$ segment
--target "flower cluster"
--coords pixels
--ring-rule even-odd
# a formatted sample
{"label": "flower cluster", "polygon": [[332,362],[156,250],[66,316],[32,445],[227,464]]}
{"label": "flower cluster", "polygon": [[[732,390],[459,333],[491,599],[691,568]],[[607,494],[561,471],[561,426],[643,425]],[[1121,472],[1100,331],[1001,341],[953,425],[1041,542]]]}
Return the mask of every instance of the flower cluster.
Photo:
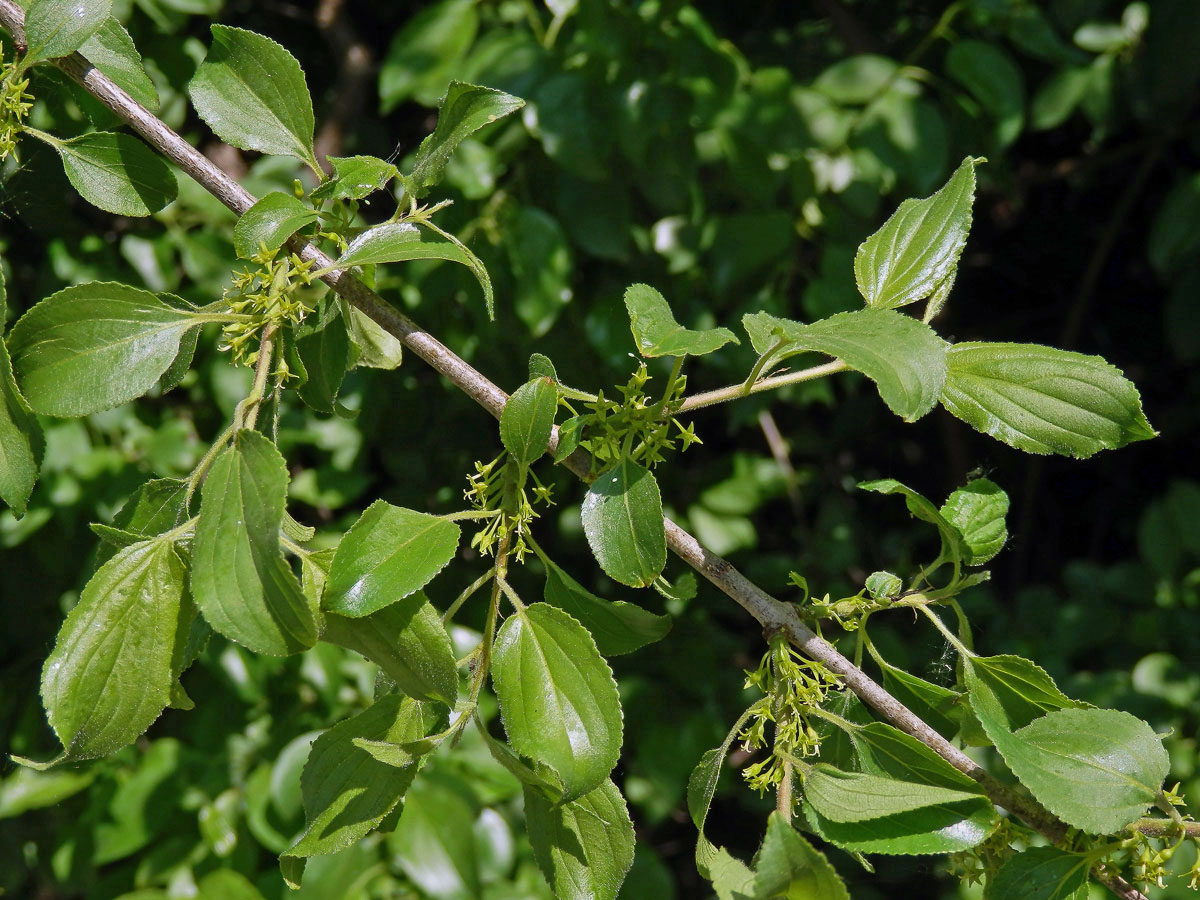
{"label": "flower cluster", "polygon": [[[533,505],[553,505],[551,488],[543,484],[529,468],[520,466],[504,452],[487,464],[475,462],[476,473],[468,476],[468,486],[463,495],[479,512],[496,512],[473,538],[470,545],[484,555],[490,555],[503,537],[508,536],[511,544],[511,552],[521,563],[530,549],[526,541],[531,521],[539,516]],[[528,493],[526,476],[532,481],[531,498]]]}
{"label": "flower cluster", "polygon": [[[692,443],[702,443],[690,424],[686,427],[671,415],[671,411],[682,400],[686,387],[686,376],[673,378],[661,400],[652,401],[646,396],[645,387],[650,378],[646,365],[643,361],[626,384],[617,388],[622,397],[621,403],[604,397],[602,390],[595,399],[584,402],[590,412],[583,416],[581,445],[591,452],[594,471],[601,471],[620,459],[628,459],[651,468],[665,459],[665,452],[675,449],[678,440],[685,451]],[[672,435],[671,425],[678,430]]]}
{"label": "flower cluster", "polygon": [[746,673],[746,688],[755,687],[766,695],[752,708],[749,721],[739,736],[747,750],[754,751],[767,745],[767,724],[771,723],[774,732],[770,756],[746,767],[742,774],[750,786],[761,792],[775,788],[783,780],[784,764],[790,758],[812,757],[820,751],[820,735],[810,721],[810,709],[822,705],[830,691],[840,686],[840,678],[821,663],[801,656],[780,632],[771,638],[768,650],[755,671]]}
{"label": "flower cluster", "polygon": [[23,129],[25,119],[32,106],[32,98],[26,91],[30,82],[27,77],[22,77],[16,60],[0,64],[0,161],[6,159],[15,149],[17,137]]}
{"label": "flower cluster", "polygon": [[[313,263],[304,261],[294,254],[281,255],[260,245],[260,249],[250,260],[257,266],[234,274],[232,287],[226,291],[225,298],[231,312],[241,316],[238,320],[225,325],[219,349],[230,351],[236,363],[253,366],[257,360],[261,333],[266,326],[298,325],[314,307],[305,301],[302,290],[312,283],[310,273]],[[280,358],[278,375],[285,378],[289,375],[285,361]]]}

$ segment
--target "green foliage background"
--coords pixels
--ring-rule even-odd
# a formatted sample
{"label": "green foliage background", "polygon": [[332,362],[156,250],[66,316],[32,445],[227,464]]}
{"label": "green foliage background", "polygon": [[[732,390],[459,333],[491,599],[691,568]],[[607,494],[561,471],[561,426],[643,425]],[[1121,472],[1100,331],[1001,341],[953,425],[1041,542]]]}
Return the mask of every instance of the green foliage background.
{"label": "green foliage background", "polygon": [[[418,263],[379,276],[379,290],[506,389],[519,385],[533,349],[552,357],[564,382],[592,390],[626,380],[631,346],[621,292],[633,281],[656,285],[688,326],[732,325],[750,310],[808,320],[859,306],[851,267],[854,251],[904,197],[929,195],[965,155],[985,156],[971,237],[939,330],[958,339],[1033,341],[1104,355],[1132,378],[1161,437],[1083,462],[1022,456],[938,411],[912,426],[897,421],[863,379],[850,375],[696,414],[702,444],[658,471],[669,513],[766,588],[784,596],[789,569],[831,592],[853,593],[876,568],[907,574],[932,541],[895,503],[852,488],[857,480],[893,476],[938,499],[981,469],[1013,496],[1009,547],[991,566],[996,579],[965,596],[982,648],[1035,658],[1072,697],[1133,712],[1164,733],[1182,792],[1199,799],[1200,637],[1200,476],[1195,467],[1200,311],[1200,138],[1197,128],[1200,23],[1191,0],[1126,4],[1109,0],[764,3],[571,1],[319,4],[130,0],[116,4],[154,76],[164,120],[202,146],[218,147],[187,105],[185,91],[215,20],[269,34],[301,59],[316,103],[319,153],[413,154],[451,77],[499,88],[527,99],[524,111],[458,150],[442,193],[456,202],[439,219],[483,257],[496,284],[498,321],[489,324],[474,281],[461,267]],[[258,658],[216,637],[183,681],[197,709],[167,712],[143,741],[104,761],[42,775],[6,766],[0,781],[0,893],[43,898],[179,897],[254,898],[239,873],[268,899],[286,896],[275,858],[303,822],[297,778],[311,737],[370,701],[373,673],[357,656],[324,644],[293,659]],[[150,475],[186,475],[244,393],[248,376],[215,351],[216,332],[203,336],[193,372],[175,392],[79,420],[47,420],[44,471],[24,519],[0,512],[0,747],[43,759],[56,747],[37,696],[41,663],[95,561],[89,522],[108,522],[131,490]],[[580,485],[558,472],[557,505],[539,524],[560,563],[601,596],[636,600],[677,619],[666,641],[615,661],[628,735],[618,770],[638,831],[638,857],[621,897],[697,897],[706,889],[691,862],[695,833],[682,806],[687,774],[742,707],[742,670],[754,667],[763,645],[753,622],[707,585],[687,604],[621,588],[599,574],[580,532]],[[291,507],[307,525],[343,531],[374,498],[435,513],[460,507],[465,473],[500,450],[493,420],[411,358],[396,373],[351,372],[342,395],[355,420],[288,409],[279,441],[292,466]],[[179,200],[151,220],[113,219],[72,192],[52,151],[28,141],[2,171],[0,240],[12,317],[63,285],[111,278],[209,303],[221,295],[233,266],[232,215],[182,176]],[[521,832],[520,788],[469,737],[407,796],[430,821],[310,862],[300,898],[548,897]],[[833,852],[856,897],[960,894],[935,862],[880,859],[875,877]],[[707,826],[710,838],[747,858],[758,844],[770,805],[734,781],[722,785]],[[915,625],[876,636],[887,657],[937,682],[952,663],[933,632]],[[66,137],[113,121],[78,90],[72,103],[39,104],[32,122]],[[220,150],[218,159],[256,193],[291,187],[295,164]],[[740,381],[754,357],[732,346],[688,368],[693,391]]]}

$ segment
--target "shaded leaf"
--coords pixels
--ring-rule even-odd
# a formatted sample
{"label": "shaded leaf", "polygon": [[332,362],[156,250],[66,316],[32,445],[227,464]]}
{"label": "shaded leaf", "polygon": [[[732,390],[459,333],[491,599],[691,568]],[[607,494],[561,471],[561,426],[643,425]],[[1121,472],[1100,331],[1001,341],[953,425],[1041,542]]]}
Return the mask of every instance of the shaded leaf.
{"label": "shaded leaf", "polygon": [[788,900],[849,900],[849,895],[843,882],[826,857],[812,846],[790,823],[782,814],[777,811],[770,814],[765,838],[755,860],[754,888],[758,898],[784,898]]}
{"label": "shaded leaf", "polygon": [[337,397],[346,373],[351,346],[345,323],[336,297],[328,296],[318,302],[317,308],[295,329],[296,350],[304,366],[307,378],[297,389],[297,393],[308,407],[329,415],[338,412]]}
{"label": "shaded leaf", "polygon": [[416,765],[401,769],[380,762],[354,743],[355,739],[382,740],[397,742],[419,739],[445,720],[426,705],[397,694],[390,694],[382,697],[364,711],[335,725],[314,741],[300,780],[307,825],[302,837],[283,855],[302,857],[333,853],[360,839],[376,826],[400,801],[416,773]]}
{"label": "shaded leaf", "polygon": [[843,772],[824,765],[814,766],[804,781],[804,799],[828,821],[843,823],[860,822],[883,818],[935,806],[941,806],[974,799],[979,796],[977,792],[900,780],[866,773]]}
{"label": "shaded leaf", "polygon": [[388,846],[405,875],[427,895],[438,900],[477,900],[481,892],[479,869],[473,826],[476,812],[453,781],[422,776],[411,787],[405,799],[404,810],[393,833],[388,837]]}
{"label": "shaded leaf", "polygon": [[628,653],[662,639],[670,631],[672,620],[670,616],[656,615],[636,605],[623,601],[609,601],[598,597],[588,591],[561,568],[547,558],[541,558],[547,572],[543,598],[546,602],[564,610],[581,623],[592,635],[601,654],[606,657]]}
{"label": "shaded leaf", "polygon": [[633,863],[635,839],[634,829],[621,793],[611,779],[605,779],[600,786],[579,798],[559,806],[553,806],[538,793],[527,789],[525,795],[527,824],[534,857],[558,900],[615,900],[626,874]]}
{"label": "shaded leaf", "polygon": [[99,208],[118,215],[145,216],[158,211],[176,198],[177,182],[168,164],[138,139],[128,134],[107,132],[90,132],[68,140],[50,139],[51,145],[59,155],[69,181],[84,198]]}
{"label": "shaded leaf", "polygon": [[1057,848],[1048,846],[1030,848],[1009,857],[991,879],[984,893],[985,900],[1075,900],[1076,893],[1087,886],[1090,863],[1087,856],[1066,852]]}
{"label": "shaded leaf", "polygon": [[280,552],[280,535],[288,484],[287,465],[273,444],[258,432],[242,429],[212,464],[202,489],[200,510],[193,547],[192,592],[203,617],[216,631],[256,652],[285,656],[311,647],[317,639],[316,612]]}
{"label": "shaded leaf", "polygon": [[44,443],[41,427],[29,406],[17,388],[7,347],[3,339],[6,310],[6,289],[3,275],[0,271],[0,499],[9,506],[17,517],[24,516],[27,502],[37,480]]}
{"label": "shaded leaf", "polygon": [[418,591],[370,615],[352,618],[330,613],[326,615],[321,636],[323,640],[354,650],[378,665],[404,693],[419,700],[433,698],[453,706],[457,693],[458,679],[456,662],[452,646],[440,616],[422,592]]}
{"label": "shaded leaf", "polygon": [[900,494],[904,496],[907,508],[913,516],[936,527],[942,540],[942,555],[951,560],[965,559],[967,552],[962,536],[957,527],[946,520],[932,502],[916,491],[894,479],[880,479],[872,481],[858,482],[859,489],[886,494]]}
{"label": "shaded leaf", "polygon": [[439,573],[454,556],[462,531],[455,523],[439,517],[394,506],[380,500],[373,503],[350,529],[339,545],[332,564],[322,606],[326,610],[353,617],[369,615],[421,589]]}

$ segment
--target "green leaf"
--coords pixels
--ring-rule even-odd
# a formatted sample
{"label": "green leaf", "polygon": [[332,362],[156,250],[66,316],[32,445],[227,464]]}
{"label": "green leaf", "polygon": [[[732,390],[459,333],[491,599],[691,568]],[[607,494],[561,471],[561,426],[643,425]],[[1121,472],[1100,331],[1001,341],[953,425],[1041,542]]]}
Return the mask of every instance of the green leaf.
{"label": "green leaf", "polygon": [[110,16],[101,26],[79,49],[89,62],[123,89],[138,103],[151,111],[157,110],[159,101],[156,90],[143,65],[142,58],[129,34],[117,19]]}
{"label": "green leaf", "polygon": [[588,420],[587,414],[570,417],[559,426],[559,442],[553,456],[555,462],[560,463],[569,457],[578,447]]}
{"label": "green leaf", "polygon": [[948,522],[931,502],[921,494],[894,479],[879,479],[857,483],[859,489],[886,494],[900,494],[904,496],[907,508],[913,516],[936,527],[942,540],[942,555],[952,560],[966,558],[967,552],[962,536],[957,527]]}
{"label": "green leaf", "polygon": [[843,772],[823,764],[817,764],[804,779],[804,798],[819,813],[829,821],[843,823],[860,822],[883,818],[935,806],[941,806],[977,798],[977,792],[898,780],[865,773]]}
{"label": "green leaf", "polygon": [[1157,436],[1142,411],[1139,392],[1117,369],[1102,358],[1033,344],[1017,344],[970,342],[952,346],[947,356],[948,372],[941,400],[946,409],[976,429],[1018,449],[1035,454],[1057,453],[1085,459],[1102,449],[1112,449]]}
{"label": "green leaf", "polygon": [[455,555],[461,534],[460,526],[443,518],[394,506],[380,500],[373,503],[350,529],[339,545],[331,568],[323,602],[323,609],[346,616],[358,617],[369,615],[421,589],[435,577]]}
{"label": "green leaf", "polygon": [[7,347],[3,339],[6,311],[6,289],[2,270],[0,272],[0,499],[9,506],[18,518],[25,514],[29,497],[37,480],[44,443],[41,427],[29,406],[17,388]]}
{"label": "green leaf", "polygon": [[397,694],[387,694],[360,713],[335,725],[314,742],[301,776],[301,788],[307,824],[303,834],[284,856],[304,857],[332,853],[347,847],[367,834],[401,801],[416,772],[416,766],[397,768],[378,761],[354,743],[355,739],[382,740],[399,743],[423,737],[440,724],[438,714],[425,705]]}
{"label": "green leaf", "polygon": [[452,706],[456,698],[458,685],[457,666],[451,642],[438,613],[422,592],[418,591],[368,616],[352,618],[330,613],[326,615],[321,639],[354,650],[378,665],[382,671],[395,681],[401,691],[417,700],[438,699]]}
{"label": "green leaf", "polygon": [[574,619],[554,606],[536,602],[508,618],[497,634],[491,672],[509,742],[516,751],[551,766],[563,780],[565,800],[576,799],[598,787],[615,766],[621,750],[622,716],[616,685],[608,665],[600,655],[590,634]]}
{"label": "green leaf", "polygon": [[963,662],[971,671],[974,681],[986,688],[999,705],[1003,715],[1002,723],[1010,731],[1023,727],[1045,713],[1078,706],[1076,702],[1061,692],[1045,670],[1025,658],[1012,655],[999,655],[990,657],[973,657]]}
{"label": "green leaf", "polygon": [[180,525],[186,518],[186,502],[188,482],[180,479],[154,479],[140,486],[127,500],[114,517],[112,527],[95,524],[90,525],[92,530],[111,546],[102,545],[98,550],[98,563],[106,562],[119,549],[154,537]]}
{"label": "green leaf", "polygon": [[945,738],[952,738],[960,728],[950,714],[963,694],[930,682],[888,664],[880,663],[883,686],[887,691]]}
{"label": "green leaf", "polygon": [[525,790],[525,807],[530,842],[537,863],[558,900],[615,900],[626,875],[633,863],[635,843],[634,829],[622,794],[610,779],[605,779],[598,787],[581,797],[559,806],[554,806],[533,790]]}
{"label": "green leaf", "polygon": [[582,506],[582,523],[592,552],[605,572],[616,581],[634,587],[649,587],[662,571],[666,562],[666,545],[660,492],[657,483],[649,470],[627,459],[621,459],[617,464],[600,474],[590,486]]}
{"label": "green leaf", "polygon": [[933,750],[917,739],[885,723],[871,722],[853,729],[849,735],[863,772],[921,784],[937,786],[984,797],[984,790],[974,779],[956,769]]}
{"label": "green leaf", "polygon": [[505,448],[513,459],[521,466],[528,466],[543,455],[550,439],[558,403],[558,392],[554,382],[546,378],[535,378],[520,387],[510,396],[503,409],[500,421],[500,436]]}
{"label": "green leaf", "polygon": [[552,804],[557,805],[561,802],[564,791],[562,780],[550,766],[519,754],[507,744],[494,738],[484,729],[480,729],[480,734],[493,758],[498,762],[523,785],[537,792]]}
{"label": "green leaf", "polygon": [[386,331],[373,320],[361,311],[345,302],[343,298],[339,298],[343,319],[347,325],[352,344],[350,366],[392,371],[402,363],[403,346],[398,339]]}
{"label": "green leaf", "polygon": [[30,811],[55,805],[87,788],[95,779],[98,773],[94,770],[80,771],[61,769],[40,772],[30,768],[21,767],[12,771],[0,783],[0,820],[15,817]]}
{"label": "green leaf", "polygon": [[814,848],[789,822],[782,814],[776,811],[769,816],[766,836],[755,860],[754,888],[756,896],[762,898],[784,898],[788,900],[849,900],[850,896],[843,882],[826,857]]}
{"label": "green leaf", "polygon": [[727,328],[717,328],[702,330],[688,329],[678,324],[667,302],[660,292],[646,284],[635,284],[626,289],[624,299],[636,345],[640,354],[648,358],[662,356],[680,357],[690,355],[696,356],[708,354],[731,342],[740,344],[739,339]]}
{"label": "green leaf", "polygon": [[[231,869],[220,869],[209,872],[199,882],[197,900],[263,900],[263,896],[250,880],[243,875]],[[235,791],[231,796],[240,797],[240,792]]]}
{"label": "green leaf", "polygon": [[1143,814],[1156,797],[1169,768],[1169,759],[1161,741],[1146,723],[1123,711],[1095,709],[1058,709],[1014,730],[1010,716],[986,681],[980,678],[974,660],[963,660],[973,708],[981,724],[1011,770],[1040,803],[1068,824],[1092,834],[1113,834]]}
{"label": "green leaf", "polygon": [[466,798],[469,794],[457,780],[421,776],[410,788],[404,801],[404,810],[394,831],[388,838],[388,849],[407,877],[427,896],[441,900],[476,900],[482,895],[474,824],[477,812]]}
{"label": "green leaf", "polygon": [[903,589],[903,583],[900,578],[891,572],[883,571],[877,571],[869,575],[865,582],[865,587],[872,597],[878,599],[897,598]]}
{"label": "green leaf", "polygon": [[756,900],[755,873],[741,861],[729,854],[725,849],[713,850],[711,862],[707,868],[708,875],[719,900]]}
{"label": "green leaf", "polygon": [[441,181],[448,161],[457,146],[473,133],[524,106],[524,100],[501,91],[452,80],[440,103],[437,124],[434,132],[423,140],[417,152],[412,172],[405,179],[405,187],[413,197],[420,198]]}
{"label": "green leaf", "polygon": [[606,601],[588,591],[561,568],[547,558],[541,558],[547,572],[543,598],[546,602],[564,610],[581,623],[592,635],[601,654],[606,657],[628,653],[662,639],[670,630],[672,622],[671,616],[656,615],[636,605],[623,601]]}
{"label": "green leaf", "polygon": [[964,562],[972,566],[983,565],[993,558],[1003,547],[1008,535],[1005,520],[1009,507],[1009,497],[999,486],[987,479],[976,479],[952,493],[940,510],[940,515],[961,533],[965,551]]}
{"label": "green leaf", "polygon": [[109,18],[111,11],[111,0],[33,0],[28,5],[24,25],[27,48],[24,63],[29,65],[36,61],[67,56],[79,49]]}
{"label": "green leaf", "polygon": [[319,412],[330,414],[338,412],[337,397],[346,373],[350,350],[350,340],[337,298],[328,296],[318,302],[317,308],[295,329],[296,350],[305,368],[307,379],[297,389],[297,393],[306,405]]}
{"label": "green leaf", "polygon": [[924,855],[962,852],[977,846],[993,832],[998,821],[996,811],[987,800],[981,799],[928,807],[892,816],[851,823],[841,823],[826,819],[806,803],[805,814],[814,834],[850,852],[892,855]]}
{"label": "green leaf", "polygon": [[985,900],[1074,900],[1076,893],[1086,888],[1090,864],[1087,856],[1066,852],[1054,847],[1045,846],[1030,848],[1009,857],[991,879],[984,893]]}
{"label": "green leaf", "polygon": [[212,25],[213,43],[188,87],[196,111],[220,139],[242,149],[298,158],[320,174],[320,169],[313,150],[314,118],[311,99],[302,69],[290,52],[271,39],[247,30],[221,25]]}
{"label": "green leaf", "polygon": [[94,574],[66,619],[43,669],[41,693],[48,717],[69,758],[82,759],[104,756],[132,742],[156,720],[169,701],[173,677],[171,667],[187,570],[169,540],[152,540],[124,548]]}
{"label": "green leaf", "polygon": [[475,276],[483,291],[490,316],[494,300],[491,281],[481,261],[464,246],[441,237],[431,238],[410,222],[380,224],[363,233],[353,240],[337,263],[341,267],[359,266],[428,259],[440,259],[458,263],[469,268]]}
{"label": "green leaf", "polygon": [[198,315],[171,306],[152,293],[116,283],[90,283],[69,287],[37,303],[17,322],[8,340],[15,375],[30,406],[36,411],[54,416],[81,416],[107,409],[137,398],[151,389],[175,359],[184,333],[198,323]]}
{"label": "green leaf", "polygon": [[756,351],[780,359],[805,351],[816,351],[838,357],[849,367],[861,372],[875,382],[881,397],[891,410],[907,421],[914,421],[932,409],[942,392],[946,377],[947,344],[928,326],[909,317],[887,309],[867,309],[843,313],[806,325],[762,313],[748,314],[742,320]]}
{"label": "green leaf", "polygon": [[478,15],[475,9],[475,0],[443,0],[423,6],[394,36],[380,67],[379,92],[383,112],[389,112],[400,103],[412,97],[423,105],[432,106],[444,95],[455,71],[461,68],[462,59],[473,42],[478,28]]}
{"label": "green leaf", "polygon": [[968,39],[954,42],[945,56],[946,72],[969,91],[995,123],[995,138],[1002,147],[1012,143],[1021,133],[1024,123],[1025,94],[1021,72],[1010,55],[994,43]]}
{"label": "green leaf", "polygon": [[548,356],[540,353],[535,353],[530,356],[528,364],[529,379],[532,380],[536,378],[548,378],[557,384],[559,380],[553,363]]}
{"label": "green leaf", "polygon": [[860,245],[854,261],[855,280],[869,307],[890,309],[913,303],[928,297],[954,277],[969,232],[975,187],[975,159],[967,157],[945,186],[928,199],[906,199],[881,228]]}
{"label": "green leaf", "polygon": [[319,216],[316,211],[291,195],[276,190],[263,196],[238,219],[234,229],[234,248],[240,258],[249,259],[259,251],[261,243],[270,251],[277,250],[296,232],[307,225],[318,220]]}
{"label": "green leaf", "polygon": [[158,211],[176,198],[177,182],[168,164],[138,139],[124,133],[90,132],[68,140],[45,137],[59,155],[69,181],[84,198],[99,208],[115,214],[129,216],[146,216]]}
{"label": "green leaf", "polygon": [[351,157],[327,157],[334,171],[333,177],[314,189],[310,195],[312,199],[358,200],[386,187],[391,180],[399,176],[399,170],[391,163],[373,156],[360,155]]}
{"label": "green leaf", "polygon": [[275,446],[259,432],[243,429],[213,463],[202,488],[201,505],[193,548],[192,592],[203,616],[216,631],[256,652],[285,656],[311,647],[317,639],[316,613],[280,551],[280,535],[288,483],[287,465]]}
{"label": "green leaf", "polygon": [[720,775],[721,768],[727,757],[731,746],[750,716],[748,709],[734,724],[719,747],[705,752],[689,777],[686,793],[688,811],[698,832],[698,838],[695,856],[698,869],[706,877],[712,877],[710,870],[718,856],[718,850],[709,842],[704,833],[704,828]]}

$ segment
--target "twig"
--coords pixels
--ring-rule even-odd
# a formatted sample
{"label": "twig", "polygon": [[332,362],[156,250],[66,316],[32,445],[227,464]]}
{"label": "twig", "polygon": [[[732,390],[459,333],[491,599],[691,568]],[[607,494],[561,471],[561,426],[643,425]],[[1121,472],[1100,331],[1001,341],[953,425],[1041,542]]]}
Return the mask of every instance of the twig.
{"label": "twig", "polygon": [[839,360],[834,360],[828,363],[797,371],[758,380],[748,387],[742,383],[690,396],[683,401],[675,411],[676,415],[700,408],[741,398],[745,396],[812,380],[850,369],[847,364]]}
{"label": "twig", "polygon": [[[841,676],[846,686],[889,722],[927,745],[950,763],[979,782],[996,804],[1011,811],[1053,841],[1061,840],[1066,827],[1032,799],[1022,797],[1000,783],[800,621],[794,606],[775,600],[726,561],[705,549],[692,535],[664,517],[665,538],[672,551],[750,613],[766,629],[782,630],[797,648]],[[57,61],[58,67],[127,123],[151,145],[238,215],[246,211],[256,199],[77,53]],[[498,419],[508,396],[497,386],[378,295],[348,271],[332,269],[321,279]],[[322,268],[334,266],[334,260],[302,238],[294,237],[288,244],[294,252]],[[12,0],[0,0],[0,24],[15,34],[23,27],[24,13]],[[1140,900],[1140,894],[1114,875],[1100,878],[1125,900]],[[778,377],[800,382],[806,373],[828,374],[846,367],[836,360],[822,367]],[[588,464],[587,456],[578,451],[565,461],[569,469],[586,479]],[[556,449],[559,437],[555,428],[548,451]],[[692,408],[708,404],[694,402],[717,392],[692,398]],[[763,391],[773,379],[765,379],[754,387]],[[740,392],[742,384],[725,390]],[[708,400],[717,403],[732,396]]]}

